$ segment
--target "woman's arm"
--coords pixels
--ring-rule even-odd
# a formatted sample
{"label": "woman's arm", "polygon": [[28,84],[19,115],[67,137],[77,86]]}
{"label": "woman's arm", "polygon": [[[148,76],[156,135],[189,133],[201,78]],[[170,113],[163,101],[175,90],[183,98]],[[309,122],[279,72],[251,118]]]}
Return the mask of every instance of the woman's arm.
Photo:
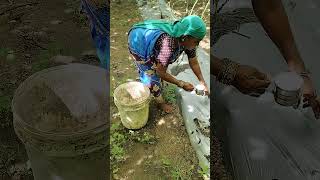
{"label": "woman's arm", "polygon": [[198,62],[196,55],[195,57],[194,57],[190,59],[189,60],[189,64],[192,70],[197,77],[200,82],[204,84],[206,84],[201,71],[200,66]]}
{"label": "woman's arm", "polygon": [[282,4],[281,0],[252,0],[252,4],[256,15],[265,30],[270,38],[274,42],[281,52],[287,63],[291,71],[295,71],[299,73],[306,71],[304,63],[300,55],[295,42],[285,10]]}
{"label": "woman's arm", "polygon": [[158,63],[156,67],[156,71],[160,78],[163,80],[176,85],[179,86],[180,86],[180,81],[173,77],[173,76],[166,72],[166,68],[161,65],[161,63]]}
{"label": "woman's arm", "polygon": [[[294,39],[286,13],[281,1],[282,0],[252,0],[252,4],[256,15],[260,21],[265,30],[271,39],[276,45],[280,50],[288,65],[290,70],[300,73],[306,72],[306,68],[304,63],[300,55]],[[317,119],[320,119],[320,99],[317,97],[313,83],[309,76],[305,76],[304,79],[304,86],[303,90],[304,98],[304,107],[311,106]]]}
{"label": "woman's arm", "polygon": [[223,67],[223,65],[222,61],[218,58],[211,54],[210,55],[210,74],[216,76],[216,78],[222,69]]}
{"label": "woman's arm", "polygon": [[167,70],[166,66],[167,67],[169,63],[169,60],[172,55],[173,54],[175,49],[171,48],[176,46],[178,42],[175,38],[170,37],[168,34],[164,33],[164,34],[160,36],[156,43],[155,48],[155,49],[159,51],[158,55],[156,57],[157,64],[156,69],[157,74],[159,75],[161,79],[176,85],[186,90],[191,91],[193,90],[193,86],[189,83],[184,82],[180,80],[178,80],[168,73],[166,72]]}
{"label": "woman's arm", "polygon": [[173,84],[177,85],[177,86],[182,88],[187,91],[192,91],[194,89],[193,85],[187,82],[181,81],[183,80],[178,80],[175,78],[170,74],[166,72],[167,68],[163,67],[161,63],[158,63],[156,67],[156,71],[159,76],[161,79]]}

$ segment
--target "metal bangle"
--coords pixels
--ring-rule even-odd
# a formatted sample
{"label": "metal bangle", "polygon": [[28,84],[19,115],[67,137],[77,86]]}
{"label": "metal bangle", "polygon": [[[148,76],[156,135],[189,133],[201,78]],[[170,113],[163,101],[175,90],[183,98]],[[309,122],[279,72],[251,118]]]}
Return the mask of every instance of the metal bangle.
{"label": "metal bangle", "polygon": [[239,64],[230,60],[231,59],[225,58],[223,60],[222,58],[223,64],[223,65],[222,69],[218,75],[217,77],[218,81],[219,81],[224,84],[229,85],[232,83],[236,75],[237,70],[239,66]]}
{"label": "metal bangle", "polygon": [[310,75],[311,73],[311,72],[307,70],[302,72],[301,71],[300,76],[304,78],[308,78],[311,79]]}
{"label": "metal bangle", "polygon": [[[301,72],[300,75],[302,78],[309,78],[307,79],[311,80],[311,76],[310,78],[311,72],[308,70]],[[313,92],[313,96],[316,97],[317,95],[317,91],[316,90]]]}
{"label": "metal bangle", "polygon": [[185,84],[184,81],[180,80],[178,82],[178,87],[183,88],[184,84]]}

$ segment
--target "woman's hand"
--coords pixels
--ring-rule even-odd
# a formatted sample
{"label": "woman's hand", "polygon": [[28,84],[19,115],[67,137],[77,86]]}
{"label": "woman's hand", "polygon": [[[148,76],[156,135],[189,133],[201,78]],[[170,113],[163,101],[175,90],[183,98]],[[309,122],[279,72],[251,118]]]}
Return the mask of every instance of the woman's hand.
{"label": "woman's hand", "polygon": [[256,97],[258,97],[264,93],[270,84],[271,82],[267,75],[259,71],[255,68],[250,66],[244,65],[240,65],[237,70],[237,72],[233,82],[232,81],[232,85],[238,89],[241,93]]}
{"label": "woman's hand", "polygon": [[303,96],[303,101],[304,103],[303,108],[310,107],[311,107],[314,113],[316,119],[319,119],[320,117],[320,98],[316,96],[315,89],[312,82],[310,78],[306,77],[304,79]]}
{"label": "woman's hand", "polygon": [[[318,97],[317,97],[315,88],[313,84],[312,80],[308,74],[307,75],[303,73],[302,76],[304,80],[303,91],[303,108],[310,107],[311,107],[314,113],[316,119],[319,119],[320,117],[320,98]],[[301,56],[292,56],[295,58],[290,58],[287,60],[289,69],[298,73],[299,74],[306,71],[306,69],[303,60],[299,57]]]}
{"label": "woman's hand", "polygon": [[182,88],[186,91],[193,91],[194,89],[194,87],[191,83],[185,82],[184,83],[182,86]]}
{"label": "woman's hand", "polygon": [[205,87],[204,89],[205,95],[210,95],[209,89],[207,85],[204,81],[202,81],[199,83]]}

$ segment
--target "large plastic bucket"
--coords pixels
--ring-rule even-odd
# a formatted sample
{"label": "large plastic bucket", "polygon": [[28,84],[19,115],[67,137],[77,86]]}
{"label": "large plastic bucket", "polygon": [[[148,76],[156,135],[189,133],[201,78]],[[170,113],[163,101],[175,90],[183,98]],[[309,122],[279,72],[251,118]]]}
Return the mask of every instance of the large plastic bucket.
{"label": "large plastic bucket", "polygon": [[[107,137],[109,111],[107,111],[108,101],[107,82],[106,73],[104,69],[93,66],[80,64],[72,64],[51,68],[34,74],[21,84],[15,93],[12,103],[13,117],[13,122],[16,134],[24,144],[30,161],[33,174],[35,180],[97,180],[108,179],[107,173],[109,166],[109,158],[107,153],[109,141]],[[76,115],[76,118],[70,114]]]}
{"label": "large plastic bucket", "polygon": [[149,110],[150,94],[150,90],[140,82],[128,82],[117,87],[114,92],[114,101],[119,111],[122,124],[129,129],[139,129],[145,126],[148,120],[149,114]]}

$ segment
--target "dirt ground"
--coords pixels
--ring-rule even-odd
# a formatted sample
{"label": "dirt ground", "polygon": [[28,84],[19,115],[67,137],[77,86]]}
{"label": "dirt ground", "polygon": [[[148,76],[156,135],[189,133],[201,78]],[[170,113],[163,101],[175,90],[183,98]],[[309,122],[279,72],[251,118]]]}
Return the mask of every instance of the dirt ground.
{"label": "dirt ground", "polygon": [[57,0],[53,1],[35,0],[13,0],[15,1],[0,0],[0,100],[0,179],[33,179],[31,171],[27,163],[27,157],[24,147],[14,133],[12,122],[13,118],[10,106],[14,91],[20,83],[32,74],[46,68],[70,62],[70,58],[51,59],[56,55],[71,56],[72,62],[99,64],[98,60],[95,54],[95,49],[93,45],[86,20],[84,15],[79,14],[78,10],[80,4],[80,0]]}

